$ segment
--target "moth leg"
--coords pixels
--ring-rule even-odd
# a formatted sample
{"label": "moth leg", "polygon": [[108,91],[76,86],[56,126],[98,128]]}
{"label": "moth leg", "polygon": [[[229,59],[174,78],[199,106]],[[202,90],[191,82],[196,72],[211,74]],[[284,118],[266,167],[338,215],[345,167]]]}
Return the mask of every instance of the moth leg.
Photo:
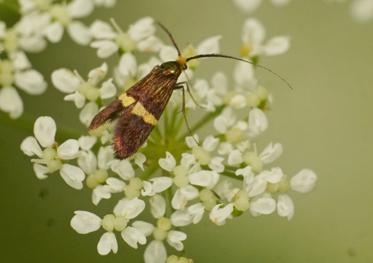
{"label": "moth leg", "polygon": [[198,144],[198,142],[193,135],[192,131],[190,127],[188,119],[186,113],[186,100],[184,84],[188,85],[187,84],[186,82],[181,82],[173,89],[181,89],[182,91],[182,111],[183,115],[186,125],[187,128],[190,135],[197,144]]}
{"label": "moth leg", "polygon": [[106,121],[111,120],[117,117],[117,116],[123,108],[122,104],[120,100],[115,100],[112,102],[95,116],[91,122],[89,128],[91,130],[98,128],[100,126],[106,122]]}
{"label": "moth leg", "polygon": [[187,91],[190,96],[195,104],[199,107],[203,109],[205,108],[205,107],[198,103],[191,91],[191,82],[188,76],[185,72],[184,70],[183,73],[186,79],[187,80],[180,83],[185,83],[186,87],[187,87]]}

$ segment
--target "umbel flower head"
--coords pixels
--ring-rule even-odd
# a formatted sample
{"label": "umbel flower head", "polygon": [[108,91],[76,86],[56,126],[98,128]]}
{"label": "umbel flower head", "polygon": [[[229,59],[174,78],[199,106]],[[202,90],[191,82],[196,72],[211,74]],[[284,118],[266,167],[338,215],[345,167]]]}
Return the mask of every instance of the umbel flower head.
{"label": "umbel flower head", "polygon": [[23,112],[23,103],[18,89],[30,95],[39,95],[45,92],[47,85],[42,74],[33,68],[32,64],[28,59],[26,53],[33,53],[40,52],[46,49],[48,41],[54,43],[60,42],[62,38],[65,28],[73,40],[80,45],[86,45],[90,43],[92,39],[90,31],[79,19],[90,15],[94,9],[95,5],[109,7],[115,5],[115,0],[75,0],[71,1],[67,4],[62,1],[48,0],[19,0],[19,9],[20,19],[13,25],[8,25],[4,22],[0,20],[0,110],[8,113],[11,118],[17,118],[21,116]]}
{"label": "umbel flower head", "polygon": [[[211,81],[201,78],[193,79],[194,72],[198,70],[199,64],[194,62],[187,74],[193,84],[190,91],[196,97],[187,96],[185,103],[188,115],[192,120],[190,130],[184,128],[184,118],[180,111],[183,99],[181,92],[175,91],[159,122],[144,145],[133,155],[123,160],[116,159],[112,147],[115,119],[90,132],[85,131],[76,137],[60,143],[55,140],[57,126],[51,117],[39,117],[34,123],[34,136],[27,137],[21,144],[21,150],[31,158],[37,178],[44,179],[58,173],[69,186],[79,190],[87,186],[91,191],[92,203],[97,206],[113,198],[117,202],[111,213],[103,214],[83,210],[75,211],[70,225],[78,234],[88,234],[99,230],[102,234],[96,246],[100,256],[118,252],[118,238],[134,249],[145,245],[144,259],[146,263],[168,263],[193,262],[190,258],[180,257],[178,253],[184,250],[184,241],[188,238],[182,227],[199,223],[205,217],[218,227],[246,212],[252,216],[258,216],[276,213],[281,217],[290,220],[294,215],[296,209],[290,192],[309,193],[315,186],[318,177],[311,169],[302,169],[294,175],[289,175],[275,163],[283,152],[283,146],[277,142],[270,142],[264,146],[255,142],[270,127],[267,113],[272,107],[273,98],[268,90],[259,84],[255,77],[256,67],[236,68],[233,73],[234,83],[229,83],[227,74],[220,72],[213,74]],[[109,103],[114,96],[125,91],[166,58],[175,59],[175,52],[170,52],[170,48],[159,41],[159,48],[150,51],[150,56],[142,63],[133,51],[142,51],[143,42],[158,40],[150,18],[144,18],[130,26],[128,32],[112,30],[110,24],[95,22],[92,27],[98,42],[92,46],[98,49],[98,57],[105,57],[119,54],[112,77],[106,63],[90,71],[87,79],[68,69],[57,69],[52,74],[52,80],[57,89],[66,94],[65,100],[73,101],[75,106],[82,109],[79,116],[82,123],[88,127],[95,114]],[[287,38],[272,42],[281,43],[282,48],[276,49],[271,41],[263,46],[263,39],[254,38],[255,56],[272,55],[285,52],[289,46]],[[220,37],[212,36],[198,45],[190,45],[185,54],[218,53]],[[250,20],[244,23],[246,28],[257,30],[259,21]],[[133,44],[130,49],[123,46],[123,38]],[[132,35],[142,35],[138,39]],[[167,251],[175,251],[169,256]],[[196,103],[201,103],[203,107],[199,107]]]}

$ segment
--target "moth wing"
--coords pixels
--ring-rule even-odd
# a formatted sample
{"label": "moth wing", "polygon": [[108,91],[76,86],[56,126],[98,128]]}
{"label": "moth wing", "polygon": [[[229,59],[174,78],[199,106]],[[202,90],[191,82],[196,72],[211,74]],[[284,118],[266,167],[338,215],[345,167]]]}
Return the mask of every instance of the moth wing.
{"label": "moth wing", "polygon": [[154,126],[145,122],[142,117],[135,115],[131,112],[133,108],[133,104],[131,106],[124,109],[123,114],[119,118],[115,129],[114,136],[114,148],[116,155],[120,159],[124,159],[130,156],[136,152],[144,143],[150,134]]}
{"label": "moth wing", "polygon": [[117,99],[112,102],[97,114],[93,119],[89,127],[90,130],[95,129],[99,127],[105,123],[106,121],[115,119],[123,108],[121,101]]}

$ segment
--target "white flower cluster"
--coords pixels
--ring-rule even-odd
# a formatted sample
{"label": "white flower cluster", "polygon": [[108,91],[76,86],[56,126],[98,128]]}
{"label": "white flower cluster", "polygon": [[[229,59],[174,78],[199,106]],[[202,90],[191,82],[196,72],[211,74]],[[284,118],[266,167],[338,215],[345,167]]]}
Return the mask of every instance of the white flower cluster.
{"label": "white flower cluster", "polygon": [[[206,216],[215,224],[221,225],[248,210],[252,216],[267,215],[276,212],[280,216],[291,220],[294,213],[294,205],[288,191],[307,193],[315,187],[317,177],[312,170],[304,169],[290,177],[279,167],[270,165],[279,158],[283,151],[281,143],[270,143],[259,151],[255,139],[267,130],[269,124],[266,113],[271,107],[272,98],[268,91],[259,84],[255,76],[256,65],[238,63],[233,72],[234,85],[229,85],[227,75],[221,72],[215,73],[210,81],[194,78],[191,92],[203,107],[196,107],[194,100],[188,97],[186,103],[190,115],[198,117],[191,127],[194,137],[182,134],[183,117],[180,113],[181,96],[177,91],[173,94],[171,102],[146,143],[136,154],[125,160],[116,159],[111,145],[115,122],[104,125],[89,135],[83,135],[77,139],[69,139],[60,144],[55,141],[56,125],[51,117],[40,117],[35,122],[34,135],[25,139],[21,145],[22,152],[33,158],[34,171],[39,179],[45,179],[50,174],[58,172],[68,185],[79,190],[85,185],[92,190],[92,201],[96,206],[108,199],[116,197],[117,202],[112,212],[100,216],[88,211],[76,211],[71,221],[72,228],[81,235],[97,231],[103,232],[97,246],[98,254],[105,255],[118,252],[117,234],[131,247],[137,249],[139,245],[146,245],[144,259],[146,263],[172,263],[193,262],[189,258],[167,254],[167,245],[175,250],[176,254],[184,249],[183,241],[187,239],[187,234],[181,231],[181,227],[198,223]],[[53,72],[52,80],[57,89],[67,94],[64,100],[73,101],[76,107],[81,108],[80,119],[87,127],[94,115],[119,91],[126,90],[145,75],[154,65],[177,57],[175,50],[161,42],[155,35],[153,19],[146,17],[131,25],[125,34],[117,25],[114,31],[108,23],[96,21],[91,28],[96,40],[91,45],[98,50],[98,57],[107,57],[117,53],[121,56],[111,78],[106,79],[109,71],[106,64],[90,71],[86,80],[77,73],[67,69],[59,69]],[[265,30],[257,20],[248,19],[243,26],[241,55],[245,58],[256,58],[282,54],[289,49],[289,39],[285,37],[275,37],[265,42]],[[212,36],[195,46],[191,45],[181,52],[187,57],[197,54],[219,52],[219,36]],[[153,51],[148,61],[140,65],[132,51]],[[192,79],[199,62],[191,61],[187,75]],[[202,137],[200,130],[210,125],[209,134]],[[147,208],[152,218],[141,215]]]}
{"label": "white flower cluster", "polygon": [[115,0],[74,0],[66,4],[62,1],[46,0],[19,0],[20,8],[20,18],[17,23],[8,28],[4,21],[0,21],[0,110],[9,113],[11,118],[17,118],[21,116],[23,112],[23,102],[16,88],[17,88],[31,95],[38,95],[44,93],[47,87],[47,83],[39,72],[33,68],[25,53],[26,52],[41,52],[46,48],[48,41],[55,43],[61,41],[63,34],[65,28],[73,40],[78,44],[85,45],[91,41],[91,35],[87,27],[78,20],[91,14],[95,6],[103,6],[110,7],[115,4]]}

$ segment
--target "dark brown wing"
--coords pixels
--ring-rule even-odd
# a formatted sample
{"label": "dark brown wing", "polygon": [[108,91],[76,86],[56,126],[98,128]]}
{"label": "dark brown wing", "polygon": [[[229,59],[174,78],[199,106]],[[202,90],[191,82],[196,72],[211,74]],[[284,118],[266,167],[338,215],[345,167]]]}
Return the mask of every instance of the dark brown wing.
{"label": "dark brown wing", "polygon": [[90,130],[98,128],[100,126],[106,122],[106,121],[115,119],[120,113],[123,109],[124,108],[120,100],[116,99],[107,106],[94,117],[89,127]]}
{"label": "dark brown wing", "polygon": [[177,80],[180,74],[166,74],[169,73],[160,67],[162,66],[156,66],[150,73],[138,82],[128,90],[125,92],[130,96],[134,98],[138,101],[157,119],[159,119],[172,94],[174,87],[176,86]]}
{"label": "dark brown wing", "polygon": [[[96,115],[91,124],[89,129],[94,129],[98,127],[108,120],[111,120],[118,117],[119,119],[115,129],[114,138],[114,148],[118,158],[123,159],[128,157],[136,152],[146,140],[159,119],[169,100],[175,87],[181,71],[178,68],[177,62],[169,62],[153,68],[153,70],[129,89],[116,100],[109,104],[106,108]],[[163,65],[167,65],[166,69]]]}
{"label": "dark brown wing", "polygon": [[115,129],[114,138],[114,148],[116,155],[119,159],[124,159],[130,156],[136,152],[146,140],[150,134],[154,126],[145,122],[142,117],[135,115],[131,112],[134,106],[132,105],[123,110],[123,114],[120,116]]}

